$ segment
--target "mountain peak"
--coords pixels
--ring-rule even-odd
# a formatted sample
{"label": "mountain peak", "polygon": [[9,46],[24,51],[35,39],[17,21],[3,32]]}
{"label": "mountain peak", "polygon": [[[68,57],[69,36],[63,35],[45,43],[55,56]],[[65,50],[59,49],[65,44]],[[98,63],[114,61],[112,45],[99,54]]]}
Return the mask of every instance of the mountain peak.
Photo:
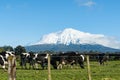
{"label": "mountain peak", "polygon": [[111,38],[101,34],[94,34],[88,33],[73,29],[74,28],[67,28],[62,31],[54,32],[47,35],[44,35],[40,41],[35,44],[35,45],[46,44],[62,44],[66,45],[73,44],[93,44],[91,45],[97,44],[102,45],[108,47],[115,48],[119,49],[117,48],[120,48],[120,46],[119,47],[118,43],[120,44],[120,42],[116,41]]}
{"label": "mountain peak", "polygon": [[76,32],[79,31],[72,28],[67,28],[62,31],[64,32]]}
{"label": "mountain peak", "polygon": [[70,35],[78,33],[84,34],[84,32],[76,30],[76,29],[71,28],[67,28],[63,30],[62,33],[72,34]]}

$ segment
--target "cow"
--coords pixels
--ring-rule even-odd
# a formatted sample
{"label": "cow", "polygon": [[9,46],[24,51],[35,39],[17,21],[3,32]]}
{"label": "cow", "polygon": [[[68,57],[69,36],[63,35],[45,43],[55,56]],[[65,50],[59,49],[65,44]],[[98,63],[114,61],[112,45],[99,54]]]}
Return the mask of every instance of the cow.
{"label": "cow", "polygon": [[50,62],[54,69],[62,69],[62,65],[66,64],[65,63],[64,54],[60,53],[61,54],[52,54],[51,57],[51,61]]}
{"label": "cow", "polygon": [[61,68],[65,65],[69,65],[68,64],[71,66],[73,66],[75,64],[79,64],[82,69],[84,69],[84,56],[76,52],[72,52],[74,51],[70,52],[64,52],[66,53],[62,52],[64,53],[55,54],[51,56],[51,65],[53,65],[53,68],[56,69],[63,69]]}
{"label": "cow", "polygon": [[38,68],[38,64],[40,64],[42,68],[43,69],[47,68],[48,62],[48,55],[50,54],[42,53],[40,54],[36,53],[34,58],[33,59],[35,60],[35,64],[36,68]]}
{"label": "cow", "polygon": [[104,65],[104,63],[108,61],[109,57],[109,56],[104,53],[100,53],[99,55],[98,53],[98,61],[100,65]]}
{"label": "cow", "polygon": [[29,69],[33,68],[31,69],[35,69],[36,66],[35,65],[37,56],[38,55],[32,52],[29,52],[25,53],[21,53],[20,58],[20,66],[24,69],[28,69],[27,66],[28,63]]}
{"label": "cow", "polygon": [[33,68],[34,70],[35,68],[35,62],[36,62],[35,58],[35,54],[33,52],[29,52],[28,61],[29,65],[29,69]]}
{"label": "cow", "polygon": [[8,57],[11,56],[16,56],[13,54],[16,54],[12,51],[3,51],[5,52],[1,52],[0,55],[0,64],[4,70],[5,72],[6,70],[6,65],[8,65]]}
{"label": "cow", "polygon": [[[37,54],[39,53],[34,54],[33,61],[34,59],[35,63],[34,65],[36,65],[40,64],[42,68],[43,69],[47,68],[48,62],[48,55],[50,55],[51,59],[50,58],[50,62],[54,69],[63,69],[61,68],[65,65],[69,65],[68,64],[72,66],[75,64],[79,64],[81,68],[84,68],[84,56],[80,54],[79,54],[76,52],[68,52],[64,53],[54,54],[41,53]],[[38,68],[37,65],[36,68]]]}
{"label": "cow", "polygon": [[26,65],[29,61],[28,62],[30,54],[28,53],[21,53],[20,56],[20,66],[23,68],[27,69],[27,65]]}

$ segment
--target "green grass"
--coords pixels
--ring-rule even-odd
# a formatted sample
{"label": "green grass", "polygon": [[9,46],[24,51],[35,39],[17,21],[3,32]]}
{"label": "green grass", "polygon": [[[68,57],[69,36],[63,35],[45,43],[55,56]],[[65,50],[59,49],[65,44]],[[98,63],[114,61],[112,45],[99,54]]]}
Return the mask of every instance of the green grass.
{"label": "green grass", "polygon": [[[90,62],[91,66],[90,64],[91,70],[91,74],[92,80],[120,80],[120,61],[109,61],[107,65],[101,66],[97,63],[99,62]],[[77,66],[74,67],[76,68],[67,68],[65,67],[64,69],[60,70],[56,70],[52,69],[51,72],[51,74],[52,80],[88,80],[87,73],[87,67],[85,64],[85,69],[77,68]],[[25,70],[21,69],[19,65],[17,67],[16,80],[49,80],[47,79],[48,77],[48,71],[46,70]],[[4,72],[1,68],[0,71],[0,80],[8,80],[8,76],[7,72]]]}

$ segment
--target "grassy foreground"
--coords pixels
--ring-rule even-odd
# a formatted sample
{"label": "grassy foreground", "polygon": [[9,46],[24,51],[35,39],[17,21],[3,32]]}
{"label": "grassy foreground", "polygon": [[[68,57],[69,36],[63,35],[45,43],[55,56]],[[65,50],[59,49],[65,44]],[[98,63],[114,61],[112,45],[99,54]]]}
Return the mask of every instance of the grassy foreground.
{"label": "grassy foreground", "polygon": [[[90,62],[91,66],[91,74],[92,80],[120,80],[120,61],[109,61],[107,65],[101,66],[97,64],[99,63],[95,62]],[[75,68],[65,68],[62,70],[56,70],[52,69],[51,72],[51,74],[52,80],[88,80],[87,73],[87,68],[84,69],[78,68],[75,66]],[[48,77],[48,71],[46,70],[24,70],[19,67],[21,66],[17,66],[16,80],[49,80],[47,79]],[[4,72],[1,68],[0,71],[0,80],[8,80],[8,76],[7,72]]]}

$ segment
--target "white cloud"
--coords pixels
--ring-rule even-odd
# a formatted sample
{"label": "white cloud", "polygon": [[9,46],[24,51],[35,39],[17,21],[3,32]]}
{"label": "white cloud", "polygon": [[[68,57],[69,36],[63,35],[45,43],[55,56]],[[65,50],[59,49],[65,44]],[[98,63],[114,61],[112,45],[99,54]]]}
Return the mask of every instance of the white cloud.
{"label": "white cloud", "polygon": [[89,2],[84,3],[83,6],[91,7],[95,5],[96,3],[92,1],[87,1]]}
{"label": "white cloud", "polygon": [[96,5],[96,2],[95,2],[91,0],[76,0],[76,2],[77,2],[79,6],[91,7]]}
{"label": "white cloud", "polygon": [[109,47],[116,48],[116,49],[120,49],[120,41],[112,37],[106,37],[107,42],[106,43],[105,45]]}

